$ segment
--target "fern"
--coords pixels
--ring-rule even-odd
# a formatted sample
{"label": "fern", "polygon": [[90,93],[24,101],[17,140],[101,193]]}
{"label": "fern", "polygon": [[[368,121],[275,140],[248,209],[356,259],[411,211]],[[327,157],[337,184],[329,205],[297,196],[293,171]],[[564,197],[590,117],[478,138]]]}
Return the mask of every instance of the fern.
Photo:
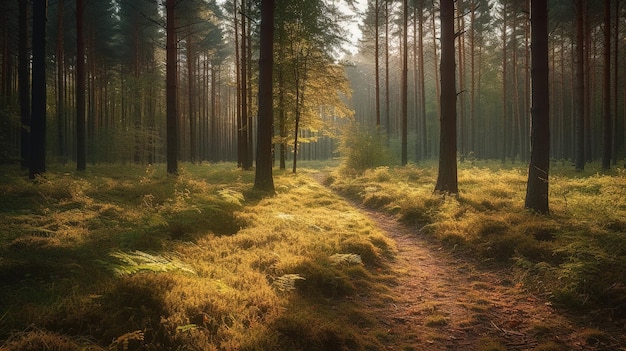
{"label": "fern", "polygon": [[110,253],[110,256],[117,259],[118,263],[109,265],[113,272],[118,276],[132,275],[141,271],[161,272],[174,271],[180,271],[196,275],[195,271],[187,265],[174,258],[165,257],[160,255],[155,255],[136,250],[138,251],[129,252],[119,251]]}
{"label": "fern", "polygon": [[295,282],[298,280],[304,280],[306,279],[298,274],[286,274],[279,277],[274,280],[273,285],[280,291],[287,292],[295,289]]}
{"label": "fern", "polygon": [[338,253],[331,256],[330,255],[330,260],[333,265],[346,264],[362,264],[362,260],[361,256],[357,254],[350,253],[344,254]]}

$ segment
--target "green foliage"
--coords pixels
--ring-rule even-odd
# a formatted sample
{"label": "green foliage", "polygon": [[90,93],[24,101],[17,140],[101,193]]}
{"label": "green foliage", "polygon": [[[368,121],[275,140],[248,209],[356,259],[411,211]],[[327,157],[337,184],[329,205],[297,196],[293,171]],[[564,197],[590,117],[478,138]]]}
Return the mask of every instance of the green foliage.
{"label": "green foliage", "polygon": [[364,172],[365,170],[388,165],[393,163],[392,157],[388,147],[386,137],[381,129],[361,126],[353,123],[343,135],[339,149],[340,153],[344,159],[342,166],[343,170],[346,174],[359,174]]}
{"label": "green foliage", "polygon": [[158,272],[179,271],[192,274],[196,274],[196,272],[187,265],[183,263],[178,259],[174,258],[167,258],[161,255],[150,254],[136,250],[138,251],[128,252],[117,251],[110,253],[110,256],[117,259],[118,263],[111,264],[110,267],[117,276],[131,275],[139,272],[146,271],[157,273]]}

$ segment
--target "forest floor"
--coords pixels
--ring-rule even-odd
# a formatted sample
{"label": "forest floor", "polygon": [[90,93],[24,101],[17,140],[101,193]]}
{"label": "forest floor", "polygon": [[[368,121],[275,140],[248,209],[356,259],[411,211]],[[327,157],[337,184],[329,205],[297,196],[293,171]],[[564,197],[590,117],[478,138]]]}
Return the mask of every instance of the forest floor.
{"label": "forest floor", "polygon": [[[569,314],[556,308],[545,298],[533,294],[512,279],[510,269],[487,269],[463,254],[448,250],[435,240],[419,234],[419,228],[403,224],[391,215],[366,208],[355,202],[347,200],[374,222],[381,231],[396,242],[397,253],[391,264],[391,270],[397,273],[398,281],[390,293],[393,304],[375,300],[380,296],[362,297],[362,302],[371,309],[371,314],[377,316],[378,321],[388,327],[389,338],[388,349],[443,350],[626,350],[626,334],[618,323],[607,323],[593,315],[584,316]],[[322,184],[326,176],[320,173],[312,176]]]}
{"label": "forest floor", "polygon": [[227,164],[185,164],[177,177],[168,177],[164,166],[93,165],[87,173],[77,173],[65,166],[56,166],[39,180],[29,181],[17,167],[0,168],[0,351],[59,350],[301,350],[305,351],[382,350],[565,351],[569,350],[626,351],[626,236],[626,173],[620,170],[610,174],[556,172],[551,185],[551,216],[538,216],[522,209],[526,178],[523,170],[484,163],[459,169],[460,195],[457,199],[432,193],[436,169],[428,165],[397,168],[381,167],[358,174],[342,174],[336,166],[321,164],[292,173],[279,171],[275,175],[276,195],[269,196],[251,191],[253,174]]}

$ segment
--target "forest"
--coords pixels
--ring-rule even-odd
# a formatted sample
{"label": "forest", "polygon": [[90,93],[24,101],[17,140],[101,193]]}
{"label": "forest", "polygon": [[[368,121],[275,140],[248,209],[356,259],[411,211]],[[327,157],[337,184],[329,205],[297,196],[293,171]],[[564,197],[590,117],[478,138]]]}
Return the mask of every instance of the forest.
{"label": "forest", "polygon": [[7,0],[0,2],[0,270],[0,350],[623,350],[626,346],[626,5],[616,0]]}

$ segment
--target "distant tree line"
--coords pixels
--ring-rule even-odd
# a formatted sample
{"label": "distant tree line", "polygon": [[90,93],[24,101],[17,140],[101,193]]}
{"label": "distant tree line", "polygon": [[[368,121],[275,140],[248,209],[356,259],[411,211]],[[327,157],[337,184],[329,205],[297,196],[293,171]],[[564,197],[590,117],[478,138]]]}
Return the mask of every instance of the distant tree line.
{"label": "distant tree line", "polygon": [[[87,1],[73,0],[39,1],[10,0],[0,3],[1,32],[0,103],[0,162],[21,162],[27,168],[31,155],[30,136],[38,127],[31,124],[31,102],[42,103],[46,112],[37,114],[45,121],[43,148],[48,162],[77,162],[79,170],[82,164],[122,162],[141,163],[165,162],[167,155],[167,113],[166,78],[167,2],[174,15],[170,23],[175,35],[174,71],[176,128],[175,151],[177,159],[193,162],[237,161],[243,169],[252,168],[256,143],[260,12],[260,2],[250,0],[232,0],[218,3],[214,0],[119,0]],[[342,67],[333,59],[344,38],[338,20],[341,16],[337,7],[322,1],[284,1],[275,3],[275,58],[274,93],[276,122],[273,130],[276,160],[284,167],[287,157],[295,161],[294,153],[311,158],[327,158],[333,155],[334,119],[353,116],[344,99],[351,92]],[[45,44],[43,77],[36,75],[35,46],[41,39]],[[31,95],[31,88],[41,83],[45,85],[45,101]],[[46,32],[34,32],[41,23]],[[34,20],[38,10],[45,16]]]}
{"label": "distant tree line", "polygon": [[[174,148],[170,152],[183,161],[200,162],[236,161],[244,169],[252,168],[257,144],[261,2],[249,0],[176,0],[121,0],[85,1],[81,12],[81,0],[13,0],[0,3],[0,162],[27,162],[40,154],[50,162],[101,163],[120,162],[149,163],[166,161],[167,129],[175,130]],[[442,47],[444,31],[438,20],[443,2],[420,0],[369,0],[360,16],[363,35],[356,55],[339,58],[347,37],[342,23],[348,19],[345,9],[357,10],[355,1],[277,0],[273,7],[272,159],[282,169],[290,159],[295,173],[298,159],[334,157],[342,119],[354,118],[360,124],[378,126],[403,164],[438,157],[441,151],[439,118],[447,108],[440,99],[444,77],[438,66],[454,52],[456,145],[451,151],[460,161],[477,158],[529,162],[531,138],[531,49],[530,0],[456,0],[453,7],[454,48],[446,50]],[[622,1],[551,0],[548,9],[550,156],[553,160],[572,161],[579,170],[589,161],[601,159],[606,169],[625,157],[626,51],[624,45],[626,7]],[[166,97],[167,28],[166,1],[175,13],[169,24],[175,35],[171,84],[177,93]],[[37,153],[29,141],[32,135],[46,142]],[[46,89],[43,97],[33,95],[42,84]],[[165,121],[169,110],[175,116],[171,126]],[[43,42],[43,59],[39,61]]]}
{"label": "distant tree line", "polygon": [[[626,158],[624,114],[626,101],[626,51],[624,47],[626,8],[623,1],[551,0],[548,4],[550,110],[551,119],[550,156],[553,160],[574,162],[577,156],[583,160],[577,167],[584,167],[584,163],[608,157],[612,165]],[[531,57],[530,0],[519,1],[455,0],[455,34],[458,158],[462,161],[468,158],[499,159],[503,162],[529,161],[531,100],[530,69]],[[404,9],[402,1],[368,0],[361,27],[363,34],[357,54],[349,59],[355,64],[346,71],[354,88],[352,102],[357,120],[364,124],[381,126],[399,155],[402,148],[402,79],[403,53],[407,51],[409,60],[408,109],[409,154],[415,162],[439,156],[439,118],[442,107],[440,101],[442,79],[439,68],[442,51],[442,29],[439,21],[440,1],[408,0],[408,25],[403,25]],[[408,44],[403,43],[403,33],[408,33]]]}

